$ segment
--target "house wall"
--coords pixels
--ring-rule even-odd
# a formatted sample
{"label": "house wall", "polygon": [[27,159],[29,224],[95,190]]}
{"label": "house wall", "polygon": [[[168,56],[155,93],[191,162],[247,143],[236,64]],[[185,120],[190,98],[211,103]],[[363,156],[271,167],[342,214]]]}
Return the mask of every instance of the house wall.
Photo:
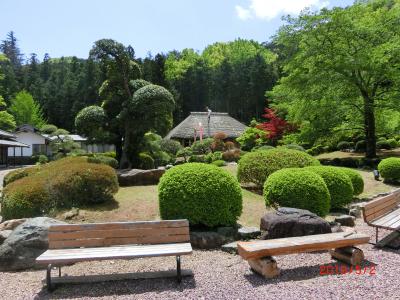
{"label": "house wall", "polygon": [[110,144],[91,144],[81,143],[81,148],[87,151],[87,152],[96,153],[101,153],[106,152],[115,151],[115,146]]}
{"label": "house wall", "polygon": [[[32,156],[33,149],[33,145],[36,144],[45,145],[45,138],[35,133],[31,132],[19,132],[15,134],[16,136],[16,140],[19,142],[26,144],[30,146],[29,148],[22,148],[22,156],[26,156],[28,157]],[[21,156],[21,148],[16,146],[15,151],[15,155],[17,156]],[[14,156],[14,152],[13,147],[9,147],[8,150],[8,155],[10,156]]]}

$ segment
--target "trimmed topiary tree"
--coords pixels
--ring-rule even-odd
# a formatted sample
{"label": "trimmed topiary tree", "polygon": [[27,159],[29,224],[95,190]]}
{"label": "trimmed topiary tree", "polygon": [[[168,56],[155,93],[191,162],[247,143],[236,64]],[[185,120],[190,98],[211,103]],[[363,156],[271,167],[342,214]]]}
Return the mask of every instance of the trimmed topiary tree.
{"label": "trimmed topiary tree", "polygon": [[189,163],[180,165],[168,170],[161,178],[158,188],[159,198],[159,208],[162,219],[188,219],[191,225],[204,225],[208,227],[225,226],[234,225],[241,214],[242,210],[242,194],[240,186],[235,177],[222,169],[212,165],[197,163]]}
{"label": "trimmed topiary tree", "polygon": [[353,186],[350,177],[343,171],[339,168],[332,167],[328,166],[313,166],[311,167],[306,167],[305,169],[313,172],[321,176],[326,184],[328,188],[330,194],[331,204],[331,208],[341,208],[351,202],[353,198]]}
{"label": "trimmed topiary tree", "polygon": [[290,168],[277,171],[268,177],[264,185],[264,197],[267,207],[271,205],[277,205],[286,207],[290,207],[308,210],[322,217],[328,214],[330,207],[330,195],[326,184],[321,176],[314,172],[300,168]]}
{"label": "trimmed topiary tree", "polygon": [[359,172],[358,172],[355,170],[349,168],[343,167],[338,168],[343,171],[350,179],[352,183],[353,189],[353,195],[358,195],[362,193],[364,189],[364,182],[362,177]]}
{"label": "trimmed topiary tree", "polygon": [[316,166],[321,165],[319,161],[308,154],[307,153],[295,150],[282,148],[263,151],[258,151],[247,153],[240,159],[238,169],[238,178],[240,182],[247,183],[254,183],[260,188],[262,188],[265,181],[269,175],[278,170],[285,168],[293,168],[311,166]]}
{"label": "trimmed topiary tree", "polygon": [[384,159],[378,164],[378,170],[380,174],[384,179],[385,181],[390,182],[395,182],[400,180],[400,158],[395,157],[392,157]]}

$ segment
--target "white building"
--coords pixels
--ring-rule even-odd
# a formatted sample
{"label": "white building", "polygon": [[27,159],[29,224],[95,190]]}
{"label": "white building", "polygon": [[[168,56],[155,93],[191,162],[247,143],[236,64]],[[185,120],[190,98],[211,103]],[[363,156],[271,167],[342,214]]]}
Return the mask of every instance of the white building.
{"label": "white building", "polygon": [[[44,134],[40,133],[39,129],[27,124],[25,124],[18,127],[14,135],[17,141],[24,144],[29,146],[29,148],[22,148],[22,154],[18,152],[18,156],[29,157],[42,154],[51,155],[50,142],[57,137]],[[86,138],[76,134],[68,135],[72,140],[80,145],[82,149],[88,152],[97,153],[104,152],[115,151],[115,146],[110,144],[88,144]],[[9,147],[8,152],[8,156],[13,156],[13,149]],[[60,138],[64,138],[64,136],[60,136]]]}

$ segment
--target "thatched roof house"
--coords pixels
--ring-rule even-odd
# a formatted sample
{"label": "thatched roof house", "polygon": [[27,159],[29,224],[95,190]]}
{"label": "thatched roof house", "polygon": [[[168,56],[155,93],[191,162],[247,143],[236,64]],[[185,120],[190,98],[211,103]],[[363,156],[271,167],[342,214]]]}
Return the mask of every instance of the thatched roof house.
{"label": "thatched roof house", "polygon": [[[191,112],[189,116],[168,133],[165,138],[170,139],[178,140],[185,144],[190,144],[194,139],[196,129],[199,133],[200,123],[203,128],[203,138],[212,137],[218,132],[223,132],[227,135],[228,139],[234,139],[240,136],[245,131],[247,127],[243,124],[230,116],[226,113],[212,112],[211,115],[209,125],[208,122],[207,112]],[[197,135],[197,139],[199,139],[199,135]]]}

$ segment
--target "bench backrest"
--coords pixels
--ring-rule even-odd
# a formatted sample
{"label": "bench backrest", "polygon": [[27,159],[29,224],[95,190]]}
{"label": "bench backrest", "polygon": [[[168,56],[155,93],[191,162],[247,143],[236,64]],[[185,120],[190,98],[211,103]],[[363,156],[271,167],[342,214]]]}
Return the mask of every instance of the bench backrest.
{"label": "bench backrest", "polygon": [[75,224],[57,225],[53,225],[49,227],[48,237],[49,241],[49,249],[55,249],[95,247],[114,246],[118,245],[137,244],[158,244],[190,242],[189,228],[189,224],[187,220],[165,220],[163,221],[122,222],[109,223]]}
{"label": "bench backrest", "polygon": [[397,190],[390,194],[376,199],[369,202],[363,207],[362,207],[364,219],[365,222],[368,223],[379,218],[393,210],[397,208],[399,204],[400,194],[400,189]]}

